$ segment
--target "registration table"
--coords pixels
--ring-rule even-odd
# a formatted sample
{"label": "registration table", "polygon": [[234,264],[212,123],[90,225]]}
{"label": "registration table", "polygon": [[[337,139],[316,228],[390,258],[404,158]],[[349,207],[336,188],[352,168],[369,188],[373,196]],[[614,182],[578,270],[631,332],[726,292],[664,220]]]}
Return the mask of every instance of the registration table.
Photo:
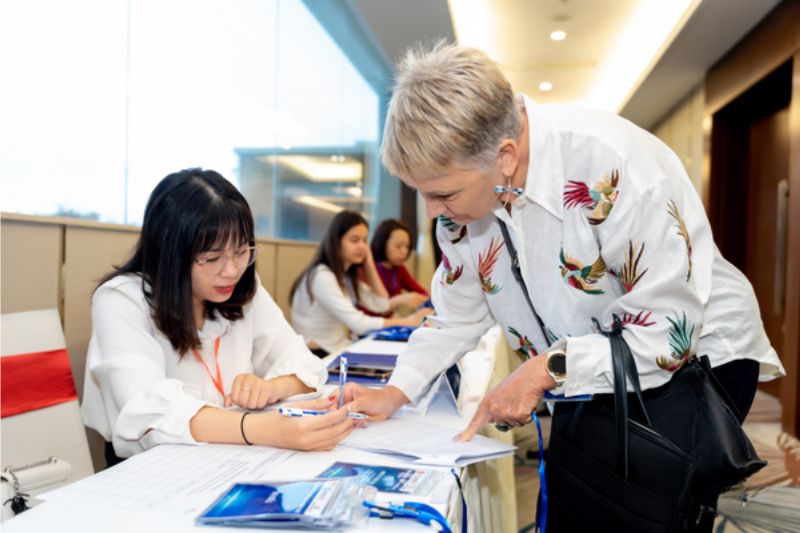
{"label": "registration table", "polygon": [[[234,482],[295,480],[314,477],[337,461],[382,466],[450,470],[446,468],[417,465],[410,462],[341,445],[328,452],[298,452],[256,447],[205,444],[197,446],[157,447],[109,469],[59,489],[42,503],[2,524],[3,533],[41,533],[57,531],[65,533],[118,532],[161,532],[232,531],[227,527],[195,526],[194,518]],[[514,498],[513,459],[508,456],[456,469],[463,486],[468,508],[467,517],[462,516],[461,494],[452,475],[441,477],[448,486],[439,489],[440,501],[432,502],[447,518],[455,533],[460,531],[465,518],[471,532],[492,531],[516,531],[516,510]],[[458,410],[452,408],[441,394],[436,395],[425,414],[405,409],[401,416],[421,417],[424,422],[453,430],[453,435],[465,427],[486,387],[507,371],[505,356],[497,347],[497,335],[489,334],[478,349],[462,360],[462,387]],[[428,527],[406,518],[384,519],[370,518],[365,531],[431,531]],[[509,440],[511,435],[495,433],[488,436]]]}

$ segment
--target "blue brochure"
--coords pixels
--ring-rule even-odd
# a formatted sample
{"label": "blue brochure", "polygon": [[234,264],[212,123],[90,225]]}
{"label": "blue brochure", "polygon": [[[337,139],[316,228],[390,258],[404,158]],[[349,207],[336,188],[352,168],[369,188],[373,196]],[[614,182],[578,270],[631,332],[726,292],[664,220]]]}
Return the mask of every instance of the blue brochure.
{"label": "blue brochure", "polygon": [[367,337],[376,340],[407,342],[411,334],[415,329],[414,327],[406,326],[390,326],[378,330],[374,330],[367,335]]}
{"label": "blue brochure", "polygon": [[[201,515],[198,520],[208,523],[231,520],[243,520],[280,517],[284,520],[301,520],[323,487],[323,483],[315,482],[296,482],[281,485],[237,483]],[[317,502],[314,506],[318,508],[321,502]]]}
{"label": "blue brochure", "polygon": [[429,472],[425,470],[356,464],[352,463],[336,462],[318,477],[325,478],[357,477],[361,483],[375,487],[380,492],[415,494],[428,476]]}
{"label": "blue brochure", "polygon": [[363,523],[366,517],[360,502],[373,496],[375,490],[353,480],[343,479],[313,479],[304,481],[265,483],[236,483],[222,495],[195,520],[200,525],[305,529],[336,529]]}

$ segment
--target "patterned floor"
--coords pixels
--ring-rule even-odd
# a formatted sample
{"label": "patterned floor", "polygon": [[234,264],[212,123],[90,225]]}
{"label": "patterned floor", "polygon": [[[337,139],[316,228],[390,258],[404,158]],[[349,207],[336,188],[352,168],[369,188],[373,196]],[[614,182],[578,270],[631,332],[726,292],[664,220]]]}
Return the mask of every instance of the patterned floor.
{"label": "patterned floor", "polygon": [[[751,533],[793,531],[800,531],[800,440],[780,430],[780,403],[773,397],[759,391],[744,426],[760,457],[768,462],[767,466],[748,480],[743,488],[725,495],[720,501],[720,514],[715,525],[715,533]],[[535,504],[539,488],[537,473],[536,438],[532,424],[515,430],[515,441],[518,447],[515,475],[517,499],[517,521],[520,531],[529,531],[534,520]],[[541,417],[545,442],[549,436],[549,417]],[[750,499],[745,506],[741,503],[744,496]]]}

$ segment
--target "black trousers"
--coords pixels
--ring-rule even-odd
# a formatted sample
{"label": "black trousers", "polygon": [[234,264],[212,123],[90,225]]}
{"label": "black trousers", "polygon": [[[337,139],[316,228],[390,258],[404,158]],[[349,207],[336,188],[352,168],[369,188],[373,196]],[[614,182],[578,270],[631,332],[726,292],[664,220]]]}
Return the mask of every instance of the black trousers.
{"label": "black trousers", "polygon": [[120,463],[125,460],[125,458],[121,458],[116,455],[112,443],[108,442],[105,442],[105,447],[104,454],[106,462],[106,469]]}

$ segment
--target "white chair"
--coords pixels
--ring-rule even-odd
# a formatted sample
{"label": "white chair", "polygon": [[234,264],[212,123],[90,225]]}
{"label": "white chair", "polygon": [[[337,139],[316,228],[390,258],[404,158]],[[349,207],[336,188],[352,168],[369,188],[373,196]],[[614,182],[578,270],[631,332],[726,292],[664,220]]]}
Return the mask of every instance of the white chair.
{"label": "white chair", "polygon": [[[19,372],[19,364],[23,359],[12,361],[6,358],[22,357],[62,357],[66,357],[66,346],[57,309],[44,310],[0,315],[0,354],[3,359],[3,381],[7,390],[2,390],[3,417],[0,421],[0,461],[3,472],[2,501],[6,502],[14,490],[6,480],[13,478],[7,473],[10,468],[20,483],[21,491],[33,496],[90,475],[94,473],[91,458],[77,398],[7,416],[12,406],[18,405],[22,394],[28,394],[10,385],[14,372]],[[2,507],[2,520],[13,515],[9,503]],[[42,393],[34,391],[27,398],[41,401]],[[29,355],[53,351],[45,356]],[[62,364],[61,379],[67,377]],[[31,504],[37,503],[33,498]]]}

